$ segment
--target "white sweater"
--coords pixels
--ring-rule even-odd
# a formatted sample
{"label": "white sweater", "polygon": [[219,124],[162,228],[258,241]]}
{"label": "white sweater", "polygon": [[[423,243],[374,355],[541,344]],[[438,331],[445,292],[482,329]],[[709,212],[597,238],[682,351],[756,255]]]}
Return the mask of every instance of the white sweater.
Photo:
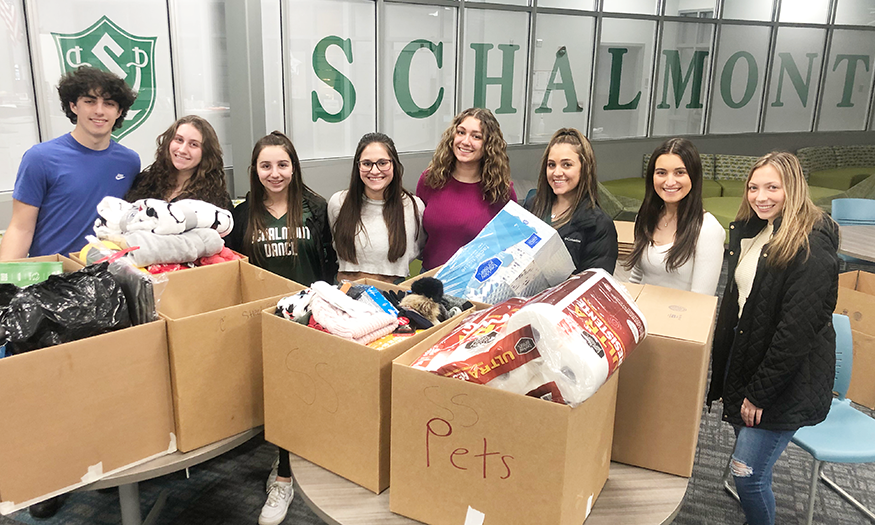
{"label": "white sweater", "polygon": [[[417,205],[420,227],[419,236],[417,240],[412,202],[408,198],[404,199],[405,226],[407,241],[407,249],[405,254],[393,263],[388,260],[389,242],[388,230],[383,217],[383,201],[377,201],[364,197],[361,211],[363,228],[355,237],[356,256],[358,264],[338,259],[340,272],[362,272],[380,275],[407,277],[409,273],[409,263],[419,255],[424,244],[426,235],[422,229],[422,216],[425,205],[419,198],[414,196]],[[330,225],[333,231],[341,207],[349,190],[344,190],[333,194],[329,201],[327,212]]]}
{"label": "white sweater", "polygon": [[645,251],[638,263],[632,270],[630,282],[644,284],[648,284],[690,291],[708,295],[715,295],[722,265],[725,236],[725,230],[713,215],[707,212],[703,215],[703,222],[693,256],[675,271],[669,273],[665,266],[666,256],[673,243],[657,246],[651,245]]}

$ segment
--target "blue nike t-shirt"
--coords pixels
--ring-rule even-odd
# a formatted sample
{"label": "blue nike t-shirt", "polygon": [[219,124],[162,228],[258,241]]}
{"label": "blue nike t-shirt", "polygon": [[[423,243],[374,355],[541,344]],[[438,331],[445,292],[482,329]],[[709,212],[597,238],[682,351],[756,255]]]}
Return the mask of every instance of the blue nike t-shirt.
{"label": "blue nike t-shirt", "polygon": [[90,149],[77,142],[69,133],[55,139],[33,146],[23,156],[14,186],[13,198],[26,204],[38,207],[39,211],[33,238],[29,253],[31,257],[59,253],[63,255],[80,250],[86,244],[85,235],[93,233],[93,224],[97,217],[96,205],[106,196],[123,197],[140,171],[140,158],[136,152],[111,140],[108,149],[100,151]]}

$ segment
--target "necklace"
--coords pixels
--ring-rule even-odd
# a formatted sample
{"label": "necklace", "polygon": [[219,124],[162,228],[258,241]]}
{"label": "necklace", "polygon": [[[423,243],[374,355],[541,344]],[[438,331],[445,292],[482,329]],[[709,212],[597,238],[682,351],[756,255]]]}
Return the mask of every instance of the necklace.
{"label": "necklace", "polygon": [[664,221],[662,225],[664,228],[668,226],[671,221],[672,220],[676,219],[676,216],[674,216],[669,219],[670,218],[663,217]]}

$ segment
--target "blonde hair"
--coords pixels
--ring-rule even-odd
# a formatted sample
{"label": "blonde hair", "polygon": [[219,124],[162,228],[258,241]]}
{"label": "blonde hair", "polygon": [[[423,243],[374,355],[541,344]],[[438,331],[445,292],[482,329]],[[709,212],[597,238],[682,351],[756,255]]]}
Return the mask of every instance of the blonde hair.
{"label": "blonde hair", "polygon": [[[784,192],[784,201],[781,213],[781,225],[769,243],[767,250],[769,266],[782,269],[788,266],[800,250],[804,250],[806,259],[810,253],[809,236],[814,226],[827,218],[824,212],[814,205],[810,197],[808,185],[804,177],[801,166],[796,156],[787,152],[771,152],[757,160],[747,176],[746,189],[755,171],[766,166],[771,166],[776,170],[780,177]],[[748,199],[746,190],[735,221],[746,221],[757,216]]]}
{"label": "blonde hair", "polygon": [[465,118],[472,117],[480,121],[484,138],[483,143],[483,155],[480,162],[481,189],[485,200],[492,204],[510,199],[510,168],[504,139],[499,124],[490,110],[483,108],[469,108],[456,115],[451,124],[444,132],[435,150],[433,157],[428,166],[425,184],[434,189],[440,189],[447,183],[455,168],[456,159],[453,148],[456,129]]}

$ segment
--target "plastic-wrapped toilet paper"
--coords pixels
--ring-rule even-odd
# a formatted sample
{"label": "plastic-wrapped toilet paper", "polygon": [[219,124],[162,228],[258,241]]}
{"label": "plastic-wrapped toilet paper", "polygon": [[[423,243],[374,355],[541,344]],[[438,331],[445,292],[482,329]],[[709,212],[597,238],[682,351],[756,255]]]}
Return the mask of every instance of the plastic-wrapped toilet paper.
{"label": "plastic-wrapped toilet paper", "polygon": [[442,375],[479,383],[504,390],[543,398],[575,406],[590,397],[610,376],[625,358],[646,335],[646,321],[628,293],[603,270],[588,270],[532,298],[520,308],[520,299],[514,299],[468,317],[453,333],[423,355],[414,365]]}

